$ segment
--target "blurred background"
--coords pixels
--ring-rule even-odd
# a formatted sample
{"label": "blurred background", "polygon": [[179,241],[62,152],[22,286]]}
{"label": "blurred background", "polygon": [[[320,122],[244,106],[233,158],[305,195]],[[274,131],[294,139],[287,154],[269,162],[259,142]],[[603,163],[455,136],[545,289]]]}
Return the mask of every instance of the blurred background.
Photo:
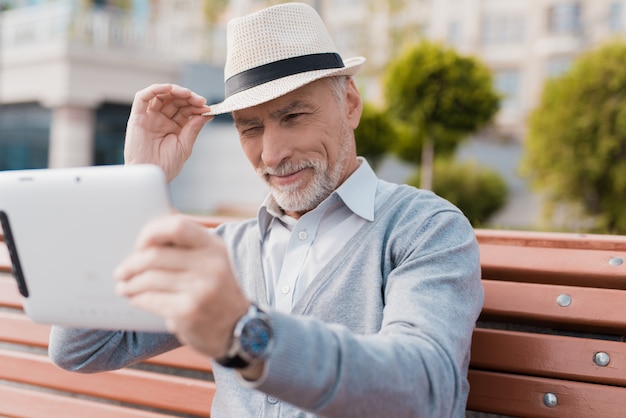
{"label": "blurred background", "polygon": [[[550,170],[562,160],[564,176],[575,172],[582,155],[567,161],[571,148],[584,149],[575,142],[561,142],[562,131],[575,123],[565,115],[554,121],[539,120],[547,107],[546,85],[574,74],[578,62],[609,43],[619,43],[626,31],[623,0],[316,0],[307,2],[320,12],[343,57],[362,55],[369,59],[356,80],[369,110],[356,139],[382,179],[419,186],[427,176],[430,188],[460,206],[477,227],[626,233],[615,220],[600,222],[608,211],[598,185],[613,181],[610,198],[625,199],[626,182],[594,174],[594,183],[584,184],[592,175],[582,171],[568,184]],[[152,83],[178,83],[194,90],[214,103],[222,100],[227,20],[281,1],[245,0],[0,0],[0,170],[66,167],[123,163],[124,131],[134,93]],[[189,163],[171,186],[173,201],[181,211],[198,214],[253,215],[267,192],[243,155],[230,117],[225,115],[208,124],[201,133]],[[591,146],[584,155],[596,148],[609,148],[610,160],[595,160],[595,171],[618,171],[626,157],[625,135],[617,128],[608,135],[613,145]],[[626,101],[626,79],[615,76],[614,87],[602,100]],[[604,130],[591,122],[575,136],[593,144],[593,134]],[[583,96],[566,97],[558,108],[569,108],[586,101]],[[595,103],[569,116],[601,113],[602,106]],[[485,108],[470,121],[455,123],[459,114]],[[420,110],[401,118],[401,100],[409,100],[405,108]],[[432,142],[430,163],[424,159],[424,144]],[[555,188],[576,190],[567,196],[554,192]],[[406,143],[416,145],[416,156],[410,155]],[[539,155],[546,157],[554,164],[539,164]],[[603,114],[615,125],[620,116]],[[548,152],[546,143],[555,144],[558,151]],[[547,136],[549,124],[560,124]],[[400,84],[400,74],[406,74],[406,84]],[[600,75],[599,84],[612,84]],[[621,218],[621,207],[611,216]],[[367,142],[374,135],[374,150]],[[586,59],[597,63],[598,55]],[[422,168],[432,164],[430,174]]]}

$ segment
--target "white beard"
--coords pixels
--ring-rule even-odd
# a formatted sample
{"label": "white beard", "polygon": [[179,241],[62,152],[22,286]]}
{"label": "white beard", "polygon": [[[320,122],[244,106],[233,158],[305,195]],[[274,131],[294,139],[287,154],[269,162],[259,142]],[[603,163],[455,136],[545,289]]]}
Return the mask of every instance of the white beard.
{"label": "white beard", "polygon": [[[312,210],[328,197],[340,184],[341,178],[348,160],[351,140],[347,126],[342,126],[342,145],[335,165],[331,169],[327,160],[314,160],[286,161],[274,168],[261,168],[256,171],[269,185],[271,194],[279,206],[284,210],[290,212],[302,213]],[[309,184],[303,185],[303,180],[279,187],[268,182],[267,175],[287,175],[308,168],[312,169],[313,173]]]}

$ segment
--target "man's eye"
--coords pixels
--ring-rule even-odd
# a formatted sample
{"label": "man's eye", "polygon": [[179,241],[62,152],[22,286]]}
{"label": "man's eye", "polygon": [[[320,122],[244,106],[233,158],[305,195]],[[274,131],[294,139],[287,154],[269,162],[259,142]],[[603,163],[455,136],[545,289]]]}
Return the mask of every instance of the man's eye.
{"label": "man's eye", "polygon": [[257,127],[253,127],[244,129],[241,133],[242,135],[247,136],[257,135],[262,132],[262,127],[258,126]]}
{"label": "man's eye", "polygon": [[294,120],[303,115],[303,113],[293,113],[285,116],[285,121],[289,121]]}

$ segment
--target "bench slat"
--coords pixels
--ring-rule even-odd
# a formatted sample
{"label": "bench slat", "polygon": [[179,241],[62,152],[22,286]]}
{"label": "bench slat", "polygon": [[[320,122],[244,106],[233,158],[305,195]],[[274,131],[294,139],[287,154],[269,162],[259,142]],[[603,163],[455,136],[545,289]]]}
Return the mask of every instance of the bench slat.
{"label": "bench slat", "polygon": [[[38,324],[33,322],[23,314],[8,312],[0,312],[0,341],[43,348],[47,348],[48,344],[50,329],[50,325]],[[181,347],[179,348],[159,355],[145,361],[145,363],[153,364],[157,365],[210,372],[212,371],[211,364],[207,357],[188,347]]]}
{"label": "bench slat", "polygon": [[[504,371],[535,376],[559,378],[620,386],[626,386],[626,375],[623,371],[626,364],[626,344],[621,342],[545,334],[539,334],[478,328],[473,335],[472,347],[471,368],[495,371]],[[594,364],[594,355],[599,352],[606,352],[610,357],[610,363],[604,367]]]}
{"label": "bench slat", "polygon": [[0,311],[0,341],[42,348],[47,348],[50,329],[48,325],[39,324],[32,321],[23,314],[15,312],[4,312]]}
{"label": "bench slat", "polygon": [[8,250],[5,243],[4,242],[0,240],[0,272],[10,272],[12,271],[12,267],[10,258]]}
{"label": "bench slat", "polygon": [[[536,377],[522,376],[475,370],[470,370],[469,374],[470,390],[468,405],[469,410],[524,417],[561,417],[565,418],[578,417],[621,417],[626,409],[626,388],[594,384]],[[546,407],[543,402],[545,393],[553,393],[557,396],[558,405],[554,407]]]}
{"label": "bench slat", "polygon": [[[154,408],[172,409],[182,413],[208,416],[215,389],[215,383],[195,379],[136,370],[128,369],[96,374],[78,374],[65,371],[55,367],[46,356],[23,352],[0,349],[0,378],[16,382],[106,399],[111,399]],[[179,395],[185,393],[184,397]],[[120,391],[121,386],[124,390]]]}
{"label": "bench slat", "polygon": [[[493,244],[480,244],[480,255],[483,278],[491,280],[502,280],[564,285],[594,287],[601,287],[626,290],[626,252],[610,250],[572,249],[553,248],[548,251],[541,247],[528,247]],[[619,265],[612,265],[608,262],[615,258],[621,258],[624,262]]]}
{"label": "bench slat", "polygon": [[[483,285],[485,292],[485,301],[480,319],[535,323],[563,328],[565,324],[577,330],[584,330],[600,332],[626,333],[626,291],[610,289],[601,289],[581,287],[512,282],[489,280],[483,280]],[[571,299],[571,304],[565,307],[558,305],[557,298],[562,295],[568,295]]]}
{"label": "bench slat", "polygon": [[12,276],[4,275],[0,275],[0,307],[6,307],[18,309],[22,308],[21,300],[21,296],[18,289],[17,284]]}
{"label": "bench slat", "polygon": [[475,234],[479,244],[495,244],[507,246],[537,247],[552,248],[585,249],[607,250],[626,251],[626,236],[599,234],[583,234],[567,232],[557,232],[535,231],[478,229],[475,229]]}
{"label": "bench slat", "polygon": [[7,386],[0,383],[0,416],[22,417],[26,418],[57,417],[122,418],[164,418],[172,416],[164,414],[91,401],[36,390]]}

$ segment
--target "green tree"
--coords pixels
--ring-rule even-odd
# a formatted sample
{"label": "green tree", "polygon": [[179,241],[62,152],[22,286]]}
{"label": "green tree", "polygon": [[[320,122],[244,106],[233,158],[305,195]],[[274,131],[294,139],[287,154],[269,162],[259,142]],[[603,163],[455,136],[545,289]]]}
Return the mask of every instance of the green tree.
{"label": "green tree", "polygon": [[626,65],[626,42],[614,41],[579,57],[570,70],[558,78],[552,79],[546,83],[539,105],[530,116],[526,150],[522,165],[524,173],[529,176],[534,186],[547,192],[548,203],[553,207],[560,204],[575,205],[583,209],[584,214],[592,217],[597,222],[592,232],[626,233],[626,219],[624,205],[626,198]]}
{"label": "green tree", "polygon": [[460,55],[453,49],[437,43],[423,41],[408,49],[400,56],[391,62],[385,75],[384,88],[389,112],[409,129],[410,135],[400,137],[395,150],[399,157],[403,160],[421,165],[421,188],[431,189],[432,181],[432,168],[435,150],[444,155],[449,155],[466,136],[484,126],[493,118],[499,107],[499,97],[494,88],[491,74],[488,68],[476,58]]}
{"label": "green tree", "polygon": [[381,160],[388,151],[390,145],[395,139],[399,133],[398,133],[388,116],[383,110],[379,110],[371,104],[364,103],[363,108],[363,113],[359,124],[355,132],[355,137],[358,156],[359,155],[366,157],[371,166],[375,169]]}
{"label": "green tree", "polygon": [[[496,172],[490,169],[481,167],[476,163],[472,162],[460,163],[445,159],[437,159],[434,165],[433,192],[446,199],[458,207],[475,227],[483,227],[492,216],[505,205],[508,195],[507,185],[503,178]],[[420,173],[418,172],[407,183],[418,188],[420,181]]]}

